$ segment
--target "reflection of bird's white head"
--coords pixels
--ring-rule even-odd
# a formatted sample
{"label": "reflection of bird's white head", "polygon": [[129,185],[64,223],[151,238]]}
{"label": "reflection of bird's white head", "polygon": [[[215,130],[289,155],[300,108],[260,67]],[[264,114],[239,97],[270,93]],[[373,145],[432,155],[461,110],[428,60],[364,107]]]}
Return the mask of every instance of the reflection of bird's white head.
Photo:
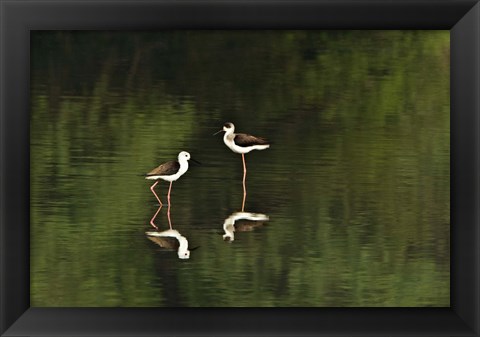
{"label": "reflection of bird's white head", "polygon": [[179,250],[178,253],[178,257],[181,259],[189,259],[190,257],[190,252],[191,251],[187,250],[183,252]]}
{"label": "reflection of bird's white head", "polygon": [[235,229],[234,224],[235,220],[231,217],[228,217],[225,221],[223,227],[225,233],[223,236],[223,240],[231,242],[234,241],[234,233]]}
{"label": "reflection of bird's white head", "polygon": [[223,235],[223,240],[226,241],[230,242],[234,241],[234,237],[233,233],[228,233]]}
{"label": "reflection of bird's white head", "polygon": [[223,131],[227,132],[228,133],[233,133],[235,129],[235,127],[233,123],[229,122],[228,122],[226,123],[225,123],[223,127]]}
{"label": "reflection of bird's white head", "polygon": [[188,249],[188,241],[185,237],[180,235],[180,236],[176,237],[179,242],[179,247],[177,253],[179,258],[182,259],[189,259],[190,255],[190,251]]}
{"label": "reflection of bird's white head", "polygon": [[191,158],[190,153],[186,152],[187,151],[183,151],[179,153],[178,158],[179,161],[187,161]]}

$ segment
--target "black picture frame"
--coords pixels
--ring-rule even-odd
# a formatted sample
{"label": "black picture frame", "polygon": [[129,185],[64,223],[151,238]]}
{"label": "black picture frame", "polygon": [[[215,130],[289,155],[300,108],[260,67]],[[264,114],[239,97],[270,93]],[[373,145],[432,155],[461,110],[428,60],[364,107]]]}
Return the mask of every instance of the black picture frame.
{"label": "black picture frame", "polygon": [[[211,336],[268,336],[394,335],[401,336],[480,336],[479,247],[479,180],[480,121],[479,117],[480,45],[480,4],[473,0],[409,0],[371,1],[359,0],[318,1],[272,0],[263,1],[213,0],[144,1],[126,0],[113,1],[31,0],[0,0],[1,56],[0,173],[1,268],[0,275],[1,302],[0,331],[1,336]],[[137,30],[190,29],[446,29],[451,31],[451,307],[445,308],[170,308],[29,308],[29,102],[30,30]]]}

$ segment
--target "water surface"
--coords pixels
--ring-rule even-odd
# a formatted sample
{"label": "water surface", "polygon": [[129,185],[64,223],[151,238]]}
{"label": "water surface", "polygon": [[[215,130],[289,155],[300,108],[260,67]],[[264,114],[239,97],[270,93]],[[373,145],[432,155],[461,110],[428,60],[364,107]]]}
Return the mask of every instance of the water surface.
{"label": "water surface", "polygon": [[[450,228],[449,169],[449,31],[167,31],[163,32],[36,32],[32,34],[31,130],[31,306],[213,306],[288,307],[311,306],[449,306],[449,232]],[[141,175],[185,150],[200,162],[172,185],[171,224],[195,248],[188,259],[179,259],[175,248],[168,249],[149,239],[145,233],[154,229],[148,223],[159,207],[147,181]],[[273,142],[270,149],[247,154],[247,197],[244,211],[266,215],[269,221],[237,220],[233,241],[224,241],[224,221],[242,208],[242,159],[224,146],[221,135],[211,136],[227,121],[235,123],[237,131],[262,136]],[[161,232],[170,229],[165,205],[154,220]],[[165,203],[168,183],[161,181],[155,189]]]}

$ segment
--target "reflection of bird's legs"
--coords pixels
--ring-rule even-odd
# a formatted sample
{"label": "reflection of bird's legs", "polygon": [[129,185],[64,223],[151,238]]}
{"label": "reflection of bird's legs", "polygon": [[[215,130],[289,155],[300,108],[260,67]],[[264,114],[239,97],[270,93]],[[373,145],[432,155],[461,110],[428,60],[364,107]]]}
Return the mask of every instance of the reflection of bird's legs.
{"label": "reflection of bird's legs", "polygon": [[242,157],[244,173],[243,178],[243,189],[244,193],[242,207],[242,211],[243,213],[244,209],[246,198],[246,175],[247,171],[246,167],[245,158],[244,154],[242,152]]}
{"label": "reflection of bird's legs", "polygon": [[155,222],[153,222],[159,212],[162,207],[162,205],[159,206],[161,207],[159,207],[154,215],[150,221],[150,223],[154,228],[158,230],[158,227],[153,223]]}
{"label": "reflection of bird's legs", "polygon": [[155,196],[159,203],[160,207],[163,205],[160,199],[156,193],[155,194],[154,188],[158,183],[159,181],[157,180],[150,188],[152,192]]}
{"label": "reflection of bird's legs", "polygon": [[171,181],[170,184],[167,197],[169,206],[170,206],[170,195],[173,181]]}
{"label": "reflection of bird's legs", "polygon": [[172,226],[170,212],[170,205],[169,205],[167,213],[167,216],[169,224],[170,229],[173,229]]}
{"label": "reflection of bird's legs", "polygon": [[170,185],[168,193],[168,206],[167,215],[169,223],[170,229],[172,229],[172,227],[170,215],[170,210],[171,204],[170,199],[170,195],[173,181],[169,183],[171,184]]}

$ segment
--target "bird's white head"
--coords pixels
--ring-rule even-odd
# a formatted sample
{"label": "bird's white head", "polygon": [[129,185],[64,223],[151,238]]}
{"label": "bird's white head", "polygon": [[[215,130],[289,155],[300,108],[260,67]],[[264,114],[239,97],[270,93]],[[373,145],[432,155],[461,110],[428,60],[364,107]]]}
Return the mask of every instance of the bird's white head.
{"label": "bird's white head", "polygon": [[223,131],[227,135],[229,135],[233,133],[235,129],[235,128],[234,124],[230,122],[226,122],[221,130],[218,131],[213,134],[214,135],[215,135]]}
{"label": "bird's white head", "polygon": [[178,250],[178,255],[179,259],[189,259],[190,257],[190,250]]}
{"label": "bird's white head", "polygon": [[228,122],[226,123],[225,123],[223,127],[223,131],[224,131],[229,134],[233,133],[235,129],[235,127],[233,123],[229,122]]}
{"label": "bird's white head", "polygon": [[190,160],[191,156],[189,155],[191,154],[185,151],[183,151],[179,153],[178,158],[179,162],[182,161],[186,161]]}

